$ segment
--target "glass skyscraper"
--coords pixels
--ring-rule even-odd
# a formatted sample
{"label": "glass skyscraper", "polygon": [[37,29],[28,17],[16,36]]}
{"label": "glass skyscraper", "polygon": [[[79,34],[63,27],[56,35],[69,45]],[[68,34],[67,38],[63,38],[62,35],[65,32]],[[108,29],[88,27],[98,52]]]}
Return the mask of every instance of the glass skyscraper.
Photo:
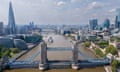
{"label": "glass skyscraper", "polygon": [[0,22],[0,35],[3,35],[4,27],[3,22]]}
{"label": "glass skyscraper", "polygon": [[90,30],[95,30],[97,27],[98,26],[97,19],[93,19],[89,21],[90,26]]}
{"label": "glass skyscraper", "polygon": [[8,20],[8,26],[9,34],[16,34],[16,28],[15,21],[14,14],[12,6],[12,3],[10,1],[9,6],[9,20],[8,18],[9,22]]}
{"label": "glass skyscraper", "polygon": [[116,28],[120,28],[120,9],[119,7],[116,11],[116,14],[115,25]]}
{"label": "glass skyscraper", "polygon": [[109,29],[110,25],[110,20],[109,19],[105,19],[104,23],[103,23],[105,28]]}

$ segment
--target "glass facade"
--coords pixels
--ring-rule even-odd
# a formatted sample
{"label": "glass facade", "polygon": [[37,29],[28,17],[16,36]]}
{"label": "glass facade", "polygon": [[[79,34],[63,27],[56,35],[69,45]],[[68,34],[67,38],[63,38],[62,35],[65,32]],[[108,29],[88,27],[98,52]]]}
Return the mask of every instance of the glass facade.
{"label": "glass facade", "polygon": [[90,26],[90,30],[95,30],[97,27],[98,26],[97,19],[93,19],[89,21]]}
{"label": "glass facade", "polygon": [[116,28],[120,28],[120,9],[119,7],[116,11],[116,14],[115,25]]}
{"label": "glass facade", "polygon": [[11,1],[9,4],[9,17],[8,21],[9,19],[8,24],[9,34],[16,34],[16,28],[15,23],[14,12],[13,11]]}
{"label": "glass facade", "polygon": [[110,25],[110,20],[109,19],[105,19],[104,24],[104,28],[105,28],[109,29]]}

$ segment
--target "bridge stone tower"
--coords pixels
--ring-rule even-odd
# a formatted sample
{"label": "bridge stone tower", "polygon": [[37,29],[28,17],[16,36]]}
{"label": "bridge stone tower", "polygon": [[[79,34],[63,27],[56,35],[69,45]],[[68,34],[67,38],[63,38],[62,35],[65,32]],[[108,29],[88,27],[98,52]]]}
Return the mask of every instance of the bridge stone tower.
{"label": "bridge stone tower", "polygon": [[72,69],[78,69],[79,68],[78,63],[78,46],[77,48],[78,43],[76,42],[74,43],[72,48],[74,48],[72,50],[73,54],[73,58]]}
{"label": "bridge stone tower", "polygon": [[41,41],[40,47],[41,59],[39,66],[40,71],[41,70],[44,70],[48,68],[47,59],[47,44],[43,41],[42,43]]}

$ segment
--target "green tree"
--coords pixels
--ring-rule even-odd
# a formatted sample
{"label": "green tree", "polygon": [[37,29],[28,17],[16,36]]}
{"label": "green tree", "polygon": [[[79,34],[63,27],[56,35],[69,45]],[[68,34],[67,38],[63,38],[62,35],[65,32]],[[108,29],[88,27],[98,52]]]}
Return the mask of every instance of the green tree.
{"label": "green tree", "polygon": [[117,49],[112,45],[111,45],[107,47],[105,51],[106,54],[111,53],[112,55],[116,55],[117,53]]}
{"label": "green tree", "polygon": [[17,53],[21,51],[17,48],[10,48],[10,51],[13,53]]}
{"label": "green tree", "polygon": [[5,56],[6,56],[6,55],[10,57],[10,58],[16,55],[20,50],[16,48],[7,48],[3,46],[0,46],[0,59]]}
{"label": "green tree", "polygon": [[3,47],[5,46],[0,46],[0,58],[4,57],[5,55],[9,55],[9,48]]}
{"label": "green tree", "polygon": [[102,51],[98,48],[95,49],[96,55],[98,55],[100,57],[104,57],[105,56]]}
{"label": "green tree", "polygon": [[88,41],[87,41],[82,45],[85,47],[90,47],[90,44],[92,44]]}
{"label": "green tree", "polygon": [[9,57],[13,57],[18,53],[20,52],[20,49],[16,48],[10,48],[10,50]]}
{"label": "green tree", "polygon": [[105,40],[101,41],[97,44],[102,48],[103,48],[109,45],[109,42]]}
{"label": "green tree", "polygon": [[113,60],[112,63],[112,72],[116,72],[116,70],[118,66],[119,62],[117,60]]}

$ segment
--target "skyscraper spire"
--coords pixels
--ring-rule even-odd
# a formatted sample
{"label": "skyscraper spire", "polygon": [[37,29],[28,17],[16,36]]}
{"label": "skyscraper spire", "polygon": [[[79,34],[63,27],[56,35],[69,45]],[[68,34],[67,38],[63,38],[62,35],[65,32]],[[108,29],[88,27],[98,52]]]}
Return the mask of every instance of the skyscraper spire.
{"label": "skyscraper spire", "polygon": [[16,34],[16,28],[15,24],[14,13],[12,8],[12,4],[13,3],[9,2],[9,20],[8,18],[9,21],[8,22],[9,34]]}

